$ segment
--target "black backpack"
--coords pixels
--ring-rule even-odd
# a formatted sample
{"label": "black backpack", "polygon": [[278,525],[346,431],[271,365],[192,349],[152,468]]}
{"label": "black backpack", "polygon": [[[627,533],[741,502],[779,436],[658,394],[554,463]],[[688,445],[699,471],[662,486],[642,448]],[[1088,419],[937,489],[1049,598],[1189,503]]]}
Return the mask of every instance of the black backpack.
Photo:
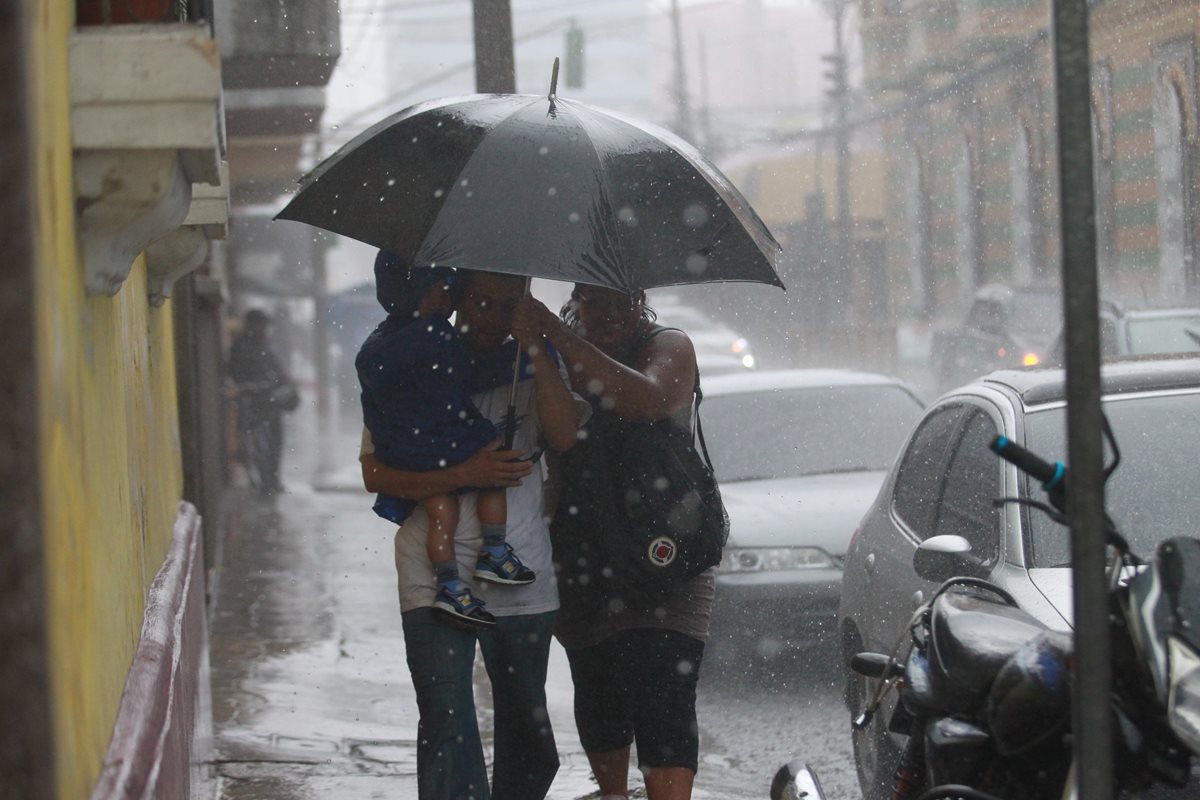
{"label": "black backpack", "polygon": [[557,501],[551,532],[558,582],[565,601],[600,605],[615,610],[614,603],[644,605],[655,602],[720,561],[729,530],[729,520],[722,501],[700,427],[699,410],[702,395],[697,374],[693,412],[694,430],[687,430],[671,419],[647,423],[627,421],[597,405],[580,441],[560,457],[560,471],[556,477]]}

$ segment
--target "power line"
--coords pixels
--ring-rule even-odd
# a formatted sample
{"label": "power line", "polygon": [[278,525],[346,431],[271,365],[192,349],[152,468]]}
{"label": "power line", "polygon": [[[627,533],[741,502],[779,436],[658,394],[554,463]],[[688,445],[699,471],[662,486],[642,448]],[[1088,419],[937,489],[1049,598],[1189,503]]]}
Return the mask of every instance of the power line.
{"label": "power line", "polygon": [[[409,23],[427,21],[443,21],[461,18],[458,12],[460,5],[459,0],[414,0],[414,2],[398,4],[393,0],[383,4],[379,12],[396,22]],[[609,5],[630,4],[630,0],[553,0],[544,4],[514,8],[514,17],[551,12],[561,12],[565,9],[587,6],[593,7]],[[455,12],[436,16],[416,17],[402,16],[409,9],[432,8],[448,8]],[[346,9],[340,15],[345,18],[363,15],[363,9]],[[469,16],[470,4],[464,0],[461,4],[465,16]],[[402,15],[396,15],[397,10]]]}
{"label": "power line", "polygon": [[[397,104],[401,100],[424,89],[442,82],[457,75],[474,70],[474,59],[455,64],[428,76],[383,99],[353,112],[336,123],[331,133],[324,134],[326,143],[333,141],[344,142],[366,129],[369,125],[356,127],[356,124],[366,119],[370,119],[372,125],[377,121],[374,115]],[[560,28],[565,29],[571,20],[559,20],[534,31],[515,37],[514,42],[519,43],[534,39]],[[627,20],[619,24],[601,27],[594,31],[589,30],[590,41],[600,40],[606,37],[620,34],[624,28],[630,27],[631,21]],[[631,20],[637,22],[642,20]]]}
{"label": "power line", "polygon": [[[434,85],[461,72],[474,69],[475,63],[473,59],[453,65],[407,87],[342,119],[338,128],[355,123],[393,104],[399,100],[414,93],[427,86]],[[559,20],[513,39],[515,44],[539,37],[569,24],[569,20]]]}

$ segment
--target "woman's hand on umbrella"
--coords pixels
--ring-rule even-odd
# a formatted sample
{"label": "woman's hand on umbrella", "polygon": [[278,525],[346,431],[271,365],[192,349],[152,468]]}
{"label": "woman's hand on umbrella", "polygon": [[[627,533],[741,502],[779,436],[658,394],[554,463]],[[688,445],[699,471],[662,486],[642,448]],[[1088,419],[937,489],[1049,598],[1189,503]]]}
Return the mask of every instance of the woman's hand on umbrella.
{"label": "woman's hand on umbrella", "polygon": [[512,329],[513,335],[526,346],[538,344],[543,337],[548,336],[558,319],[543,303],[529,295],[525,295],[518,302],[513,316]]}
{"label": "woman's hand on umbrella", "polygon": [[501,440],[496,440],[482,448],[454,468],[458,470],[462,486],[486,488],[518,486],[523,478],[530,474],[533,468],[532,463],[521,460],[526,453],[521,450],[501,450]]}

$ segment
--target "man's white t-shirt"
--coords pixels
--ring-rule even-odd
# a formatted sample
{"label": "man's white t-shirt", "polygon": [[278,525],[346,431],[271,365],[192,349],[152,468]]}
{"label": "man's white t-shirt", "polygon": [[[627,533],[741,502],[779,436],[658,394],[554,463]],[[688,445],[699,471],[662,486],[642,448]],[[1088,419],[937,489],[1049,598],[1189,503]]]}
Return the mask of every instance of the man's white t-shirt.
{"label": "man's white t-shirt", "polygon": [[[483,541],[476,509],[477,492],[469,492],[453,495],[459,502],[459,522],[455,537],[455,549],[460,576],[485,603],[487,611],[497,616],[536,614],[556,610],[559,606],[543,492],[544,474],[540,457],[519,486],[507,488],[507,540],[525,565],[534,571],[537,577],[534,583],[523,586],[498,585],[477,580],[472,576]],[[419,505],[396,532],[395,555],[401,612],[432,606],[437,590],[433,570],[425,549],[429,518]],[[541,436],[540,422],[537,412],[534,380],[526,379],[518,384],[515,403],[519,424],[513,446],[529,455],[537,453]],[[510,386],[505,385],[472,397],[481,413],[500,427],[507,412]],[[361,453],[366,454],[374,451],[369,432],[364,429]]]}

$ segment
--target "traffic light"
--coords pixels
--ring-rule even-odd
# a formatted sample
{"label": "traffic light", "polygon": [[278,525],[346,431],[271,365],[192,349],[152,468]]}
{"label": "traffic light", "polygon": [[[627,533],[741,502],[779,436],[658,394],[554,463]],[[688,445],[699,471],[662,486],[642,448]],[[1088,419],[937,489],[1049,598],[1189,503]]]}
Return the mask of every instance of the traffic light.
{"label": "traffic light", "polygon": [[565,86],[574,89],[582,88],[584,83],[584,31],[576,25],[573,18],[566,33],[565,60]]}
{"label": "traffic light", "polygon": [[825,93],[832,98],[837,98],[845,94],[848,89],[848,79],[846,59],[843,55],[836,53],[828,53],[820,56],[821,60],[828,65],[822,74],[829,83]]}

